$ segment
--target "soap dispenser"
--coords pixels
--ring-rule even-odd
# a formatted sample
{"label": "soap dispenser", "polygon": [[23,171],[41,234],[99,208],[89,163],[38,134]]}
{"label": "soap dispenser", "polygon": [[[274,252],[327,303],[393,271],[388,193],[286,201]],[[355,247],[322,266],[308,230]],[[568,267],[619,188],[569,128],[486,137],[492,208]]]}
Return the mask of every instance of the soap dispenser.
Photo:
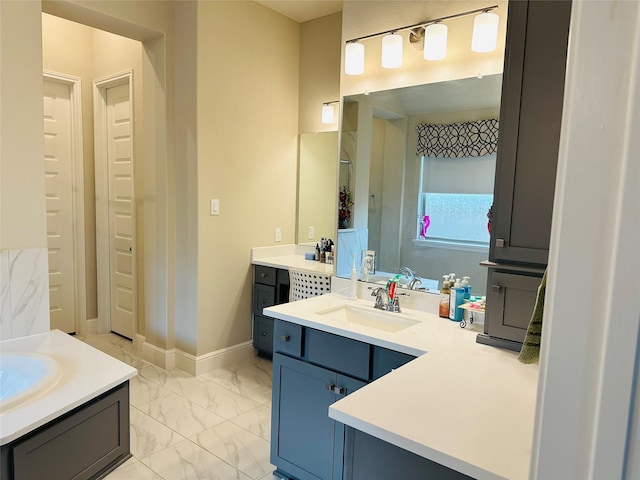
{"label": "soap dispenser", "polygon": [[350,296],[350,300],[357,300],[357,278],[356,259],[356,255],[354,252],[352,256],[353,257],[352,264],[351,273]]}
{"label": "soap dispenser", "polygon": [[449,320],[460,322],[462,319],[463,310],[458,307],[464,303],[464,294],[465,290],[462,284],[460,279],[458,278],[455,283],[453,288],[451,288],[450,298],[449,313]]}
{"label": "soap dispenser", "polygon": [[469,284],[470,278],[471,277],[465,276],[464,275],[462,282],[462,286],[464,289],[464,301],[470,301],[471,293],[471,285]]}
{"label": "soap dispenser", "polygon": [[449,275],[443,275],[443,285],[440,291],[439,316],[443,318],[449,318],[450,289]]}

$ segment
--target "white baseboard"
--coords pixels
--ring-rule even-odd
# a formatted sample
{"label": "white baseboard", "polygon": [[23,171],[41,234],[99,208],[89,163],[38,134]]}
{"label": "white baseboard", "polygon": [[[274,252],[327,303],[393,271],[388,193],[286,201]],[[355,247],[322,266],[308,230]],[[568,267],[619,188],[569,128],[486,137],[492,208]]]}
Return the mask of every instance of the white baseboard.
{"label": "white baseboard", "polygon": [[175,368],[175,357],[176,349],[163,349],[145,341],[145,337],[136,333],[133,340],[135,351],[139,352],[142,358],[159,367],[168,370]]}
{"label": "white baseboard", "polygon": [[92,335],[97,335],[99,331],[99,322],[98,318],[93,318],[95,319],[90,319],[86,320],[85,325],[85,336]]}
{"label": "white baseboard", "polygon": [[256,356],[251,340],[199,356],[195,356],[177,349],[166,350],[146,342],[144,336],[137,334],[133,340],[134,349],[139,352],[142,358],[165,370],[177,368],[195,376],[203,374],[225,366],[248,363]]}
{"label": "white baseboard", "polygon": [[233,364],[249,363],[255,356],[255,352],[251,341],[241,343],[199,356],[195,356],[176,349],[175,366],[178,368],[192,375],[196,376]]}

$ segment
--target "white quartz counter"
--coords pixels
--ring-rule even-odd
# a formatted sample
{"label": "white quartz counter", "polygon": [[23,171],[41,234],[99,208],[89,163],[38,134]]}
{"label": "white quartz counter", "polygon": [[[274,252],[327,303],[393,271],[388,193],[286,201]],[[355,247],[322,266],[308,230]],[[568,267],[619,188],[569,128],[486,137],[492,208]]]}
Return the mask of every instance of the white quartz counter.
{"label": "white quartz counter", "polygon": [[289,270],[290,269],[301,270],[314,273],[333,275],[333,264],[328,264],[313,260],[306,260],[303,255],[294,255],[284,255],[251,260],[253,264]]}
{"label": "white quartz counter", "polygon": [[40,334],[0,342],[0,353],[35,353],[49,357],[57,362],[59,369],[59,378],[52,386],[23,404],[9,409],[0,415],[0,445],[4,445],[12,441],[113,388],[136,375],[136,369],[58,330]]}
{"label": "white quartz counter", "polygon": [[524,365],[518,362],[516,353],[475,343],[477,328],[461,329],[458,324],[431,314],[403,308],[402,315],[420,321],[415,325],[394,333],[329,318],[317,313],[345,304],[372,308],[373,299],[350,301],[341,295],[331,294],[267,308],[265,314],[273,317],[414,355],[418,358],[335,403],[328,409],[330,417],[352,427],[475,478],[484,479],[504,478],[513,479],[528,479],[532,440],[538,369],[536,365]]}

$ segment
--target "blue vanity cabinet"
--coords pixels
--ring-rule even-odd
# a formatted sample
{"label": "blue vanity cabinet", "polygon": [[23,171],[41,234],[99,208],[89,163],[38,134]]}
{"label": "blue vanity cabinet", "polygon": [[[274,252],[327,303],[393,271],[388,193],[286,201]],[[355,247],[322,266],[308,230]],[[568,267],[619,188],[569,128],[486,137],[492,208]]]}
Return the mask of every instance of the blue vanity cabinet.
{"label": "blue vanity cabinet", "polygon": [[273,319],[269,317],[263,316],[263,309],[267,307],[283,303],[287,303],[289,298],[289,274],[288,270],[280,269],[259,265],[254,265],[253,272],[253,290],[252,301],[253,345],[257,350],[259,355],[266,358],[271,358],[273,341]]}
{"label": "blue vanity cabinet", "polygon": [[365,385],[365,382],[307,362],[278,353],[273,354],[273,393],[271,447],[271,463],[277,467],[279,474],[300,480],[337,480],[342,478],[345,426],[328,417],[328,409],[331,404]]}

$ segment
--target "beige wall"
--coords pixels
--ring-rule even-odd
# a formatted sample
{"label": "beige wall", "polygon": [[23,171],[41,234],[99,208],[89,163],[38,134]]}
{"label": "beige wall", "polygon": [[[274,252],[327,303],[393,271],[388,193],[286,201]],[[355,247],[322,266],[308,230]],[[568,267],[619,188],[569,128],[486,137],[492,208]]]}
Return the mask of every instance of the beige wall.
{"label": "beige wall", "polygon": [[299,133],[334,131],[338,130],[338,120],[340,116],[340,102],[332,104],[335,108],[335,122],[331,124],[321,124],[321,108],[323,103],[340,100],[340,69],[341,45],[342,13],[331,15],[305,22],[300,25],[300,58]]}
{"label": "beige wall", "polygon": [[0,249],[47,248],[45,216],[45,205],[42,82],[42,48],[40,22],[40,6],[38,2],[11,2],[1,1],[0,6],[0,214]]}
{"label": "beige wall", "polygon": [[[282,244],[295,242],[295,214],[297,165],[299,24],[254,2],[203,2],[198,4],[197,100],[198,198],[198,337],[196,353],[201,354],[250,340],[251,336],[251,283],[250,248],[258,246],[274,245],[274,228],[282,228]],[[212,197],[220,199],[220,216],[209,216],[209,201]]]}

